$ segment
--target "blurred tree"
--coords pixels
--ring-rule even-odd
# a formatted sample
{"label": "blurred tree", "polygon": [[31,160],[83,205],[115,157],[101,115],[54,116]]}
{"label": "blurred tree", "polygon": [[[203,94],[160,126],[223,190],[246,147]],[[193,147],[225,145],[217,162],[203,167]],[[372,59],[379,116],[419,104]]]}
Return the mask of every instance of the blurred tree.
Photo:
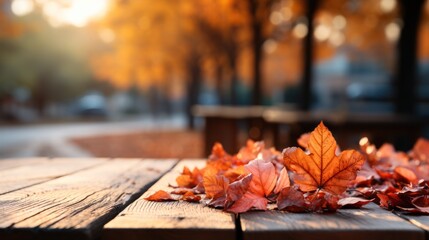
{"label": "blurred tree", "polygon": [[87,56],[86,53],[89,48],[90,36],[90,31],[73,27],[52,28],[39,13],[37,11],[24,17],[13,19],[22,27],[22,31],[11,40],[1,37],[0,42],[5,42],[9,45],[0,48],[0,95],[7,95],[19,88],[27,89],[32,93],[30,99],[40,114],[43,114],[45,108],[49,103],[60,102],[65,103],[70,101],[81,95],[86,89],[91,79],[91,73],[86,63]]}
{"label": "blurred tree", "polygon": [[[167,93],[171,91],[171,81],[181,80],[186,87],[187,102],[185,110],[189,118],[189,126],[193,127],[193,119],[191,113],[191,107],[198,102],[198,95],[204,75],[202,66],[205,61],[212,60],[217,64],[218,72],[218,88],[221,92],[223,75],[222,70],[230,74],[232,94],[231,99],[235,98],[237,94],[235,88],[238,77],[237,73],[236,60],[239,49],[239,27],[241,19],[234,14],[235,1],[197,1],[185,0],[177,1],[161,0],[156,2],[146,1],[114,1],[111,10],[104,21],[100,23],[100,27],[111,30],[115,37],[111,51],[97,56],[94,67],[98,75],[118,83],[123,86],[129,85],[131,78],[140,87],[146,89],[150,86],[154,86]],[[219,21],[219,17],[225,17],[225,21]],[[107,63],[110,67],[106,68]]]}
{"label": "blurred tree", "polygon": [[253,71],[252,104],[257,105],[261,105],[262,103],[263,92],[261,83],[262,81],[262,67],[261,65],[264,57],[263,48],[262,49],[264,42],[269,38],[272,29],[272,25],[269,20],[272,9],[272,6],[275,0],[248,0],[248,7],[249,25],[251,32],[251,38],[252,43],[251,47],[253,55]]}
{"label": "blurred tree", "polygon": [[418,0],[412,1],[400,0],[401,12],[403,22],[403,26],[399,36],[398,47],[398,58],[396,66],[396,74],[395,85],[396,89],[395,104],[395,109],[397,113],[405,114],[409,114],[411,115],[416,113],[416,107],[417,93],[416,89],[417,81],[417,59],[418,33],[425,0]]}

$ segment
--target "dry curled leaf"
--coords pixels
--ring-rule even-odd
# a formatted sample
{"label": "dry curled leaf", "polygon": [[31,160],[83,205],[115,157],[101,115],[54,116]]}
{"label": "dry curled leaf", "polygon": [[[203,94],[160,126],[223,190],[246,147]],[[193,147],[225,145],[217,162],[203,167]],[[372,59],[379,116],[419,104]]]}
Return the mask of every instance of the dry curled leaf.
{"label": "dry curled leaf", "polygon": [[299,185],[300,189],[305,192],[319,190],[323,190],[335,194],[340,194],[344,192],[350,182],[356,178],[357,172],[364,163],[364,157],[358,152],[354,150],[349,150],[343,151],[338,157],[335,153],[337,146],[336,142],[328,128],[321,122],[317,128],[311,133],[308,147],[309,153],[304,152],[302,149],[294,147],[285,149],[283,153],[286,167],[294,172],[294,182]]}
{"label": "dry curled leaf", "polygon": [[177,183],[179,187],[190,188],[192,188],[198,185],[202,180],[202,174],[200,169],[196,168],[195,167],[192,171],[187,167],[185,166],[183,169],[182,174],[177,177],[176,180]]}
{"label": "dry curled leaf", "polygon": [[264,197],[260,196],[248,191],[230,207],[226,210],[229,212],[236,213],[240,213],[245,212],[251,209],[252,208],[258,210],[267,210],[267,206],[268,200]]}
{"label": "dry curled leaf", "polygon": [[419,138],[416,142],[412,150],[411,155],[413,157],[423,162],[429,163],[429,140],[423,138]]}
{"label": "dry curled leaf", "polygon": [[158,190],[158,191],[151,195],[143,199],[145,199],[145,200],[161,202],[164,201],[176,201],[176,199],[172,197],[169,193],[163,190]]}
{"label": "dry curled leaf", "polygon": [[189,191],[182,195],[183,196],[179,199],[182,200],[189,202],[198,202],[196,203],[200,202],[201,198],[201,196],[197,195],[196,195],[191,191]]}
{"label": "dry curled leaf", "polygon": [[286,169],[286,168],[283,167],[278,177],[276,185],[274,189],[274,193],[276,194],[278,193],[283,189],[290,186],[290,181],[288,173]]}
{"label": "dry curled leaf", "polygon": [[226,196],[228,204],[229,205],[230,205],[236,201],[243,197],[244,194],[248,191],[250,183],[252,180],[252,174],[249,174],[237,181],[230,184],[227,190],[227,194]]}
{"label": "dry curled leaf", "polygon": [[279,210],[284,210],[289,212],[293,212],[297,213],[302,212],[307,212],[308,210],[308,205],[305,200],[303,193],[298,190],[297,186],[292,186],[294,187],[289,187],[282,189],[277,199],[277,206]]}
{"label": "dry curled leaf", "polygon": [[342,208],[359,208],[373,201],[375,199],[367,199],[356,197],[347,197],[339,200],[338,203]]}
{"label": "dry curled leaf", "polygon": [[208,198],[212,198],[216,196],[224,195],[226,194],[226,190],[228,187],[229,182],[227,178],[221,175],[216,175],[215,173],[211,172],[206,172],[204,175],[203,179],[203,183],[207,199]]}

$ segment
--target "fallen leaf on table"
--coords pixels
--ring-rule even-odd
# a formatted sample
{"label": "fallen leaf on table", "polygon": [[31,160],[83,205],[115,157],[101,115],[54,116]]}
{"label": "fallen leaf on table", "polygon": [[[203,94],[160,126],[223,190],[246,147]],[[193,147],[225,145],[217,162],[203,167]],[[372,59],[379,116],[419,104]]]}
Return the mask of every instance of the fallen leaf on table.
{"label": "fallen leaf on table", "polygon": [[338,156],[335,154],[337,146],[336,142],[328,128],[321,122],[317,128],[311,133],[308,145],[308,154],[301,149],[295,147],[287,148],[283,151],[285,166],[294,172],[294,182],[299,185],[300,189],[305,192],[320,190],[324,190],[333,194],[340,194],[344,192],[351,181],[355,179],[357,175],[357,171],[361,168],[365,160],[363,156],[357,151],[353,150],[348,150],[344,151]]}
{"label": "fallen leaf on table", "polygon": [[307,212],[308,210],[308,205],[305,200],[304,197],[303,193],[298,190],[297,186],[292,186],[294,187],[287,187],[281,190],[281,191],[277,199],[277,206],[279,210],[286,210],[286,211],[298,213],[303,212]]}
{"label": "fallen leaf on table", "polygon": [[189,202],[200,202],[201,198],[201,196],[197,195],[196,195],[191,191],[186,192],[188,193],[183,194],[181,198],[179,199],[182,200]]}
{"label": "fallen leaf on table", "polygon": [[418,197],[414,199],[413,198],[412,204],[423,213],[429,214],[429,195],[426,195]]}
{"label": "fallen leaf on table", "polygon": [[201,171],[197,168],[195,167],[192,171],[187,167],[185,166],[183,169],[182,174],[177,177],[176,180],[177,183],[179,187],[190,188],[192,188],[198,185],[202,180],[202,175]]}
{"label": "fallen leaf on table", "polygon": [[258,210],[267,210],[267,206],[268,200],[264,197],[260,196],[248,191],[238,200],[230,207],[226,209],[229,212],[236,213],[240,213],[245,212],[251,209],[252,208]]}
{"label": "fallen leaf on table", "polygon": [[400,180],[404,180],[408,183],[417,183],[418,181],[416,174],[411,170],[405,167],[402,167],[398,166],[400,167],[395,167],[394,172],[396,174],[395,179]]}
{"label": "fallen leaf on table", "polygon": [[360,208],[365,205],[373,201],[375,199],[367,199],[356,197],[347,197],[339,200],[338,203],[342,208]]}
{"label": "fallen leaf on table", "polygon": [[276,185],[274,189],[274,193],[276,194],[280,192],[283,189],[290,186],[290,181],[288,173],[286,169],[286,168],[283,167],[282,170],[281,170],[277,180]]}
{"label": "fallen leaf on table", "polygon": [[228,207],[229,206],[233,204],[236,201],[243,197],[246,192],[248,191],[250,183],[252,180],[253,175],[250,173],[238,181],[237,181],[230,184],[227,190],[226,199]]}
{"label": "fallen leaf on table", "polygon": [[206,172],[204,175],[203,180],[203,184],[205,191],[206,197],[208,198],[212,198],[215,196],[220,195],[224,195],[226,194],[226,190],[228,187],[229,182],[227,178],[221,175],[215,175],[215,173]]}
{"label": "fallen leaf on table", "polygon": [[172,197],[169,193],[163,190],[158,190],[158,191],[151,195],[143,199],[145,199],[145,200],[161,202],[166,201],[176,201],[176,199]]}
{"label": "fallen leaf on table", "polygon": [[415,144],[410,155],[415,158],[423,162],[429,163],[429,140],[423,138],[419,138]]}
{"label": "fallen leaf on table", "polygon": [[248,172],[252,173],[252,179],[249,186],[249,191],[257,195],[262,197],[267,196],[271,193],[276,185],[277,178],[275,169],[274,165],[270,162],[266,162],[260,159],[255,159],[248,163],[245,168]]}

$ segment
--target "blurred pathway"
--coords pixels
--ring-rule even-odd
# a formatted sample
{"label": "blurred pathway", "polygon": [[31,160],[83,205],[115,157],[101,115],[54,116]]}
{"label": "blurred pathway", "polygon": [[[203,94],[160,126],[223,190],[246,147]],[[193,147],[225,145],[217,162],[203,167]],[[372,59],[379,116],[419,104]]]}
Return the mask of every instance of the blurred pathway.
{"label": "blurred pathway", "polygon": [[125,121],[111,122],[77,123],[51,124],[23,126],[0,127],[0,158],[9,158],[32,157],[42,156],[47,157],[89,157],[92,155],[87,152],[70,143],[67,139],[74,137],[79,137],[92,136],[102,134],[128,133],[143,130],[176,130],[185,128],[185,118],[178,116],[171,118],[160,118],[142,117],[137,119]]}

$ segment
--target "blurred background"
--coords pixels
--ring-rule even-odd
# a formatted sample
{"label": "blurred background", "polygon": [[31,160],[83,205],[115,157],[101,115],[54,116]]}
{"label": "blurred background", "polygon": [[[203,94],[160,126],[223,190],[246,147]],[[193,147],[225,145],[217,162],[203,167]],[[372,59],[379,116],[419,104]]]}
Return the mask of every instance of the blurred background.
{"label": "blurred background", "polygon": [[[239,130],[245,129],[237,141],[242,145],[249,136],[276,145],[275,137],[280,130],[268,127],[270,122],[250,106],[262,106],[288,112],[324,112],[330,114],[390,114],[386,116],[406,116],[408,126],[420,123],[417,134],[428,137],[425,121],[429,115],[429,1],[416,0],[158,0],[0,0],[0,157],[54,156],[149,157],[202,157],[207,153],[203,145],[211,145],[206,136],[217,129],[207,127],[209,117],[219,120],[233,119]],[[241,115],[233,109],[233,117],[224,115],[227,109],[222,106],[236,106],[249,110],[252,116],[257,115],[265,121],[256,136],[252,125],[237,122],[249,119],[249,114]],[[212,106],[215,111],[208,114],[204,106]],[[291,123],[277,120],[276,124]],[[194,105],[204,108],[195,111]],[[360,130],[365,128],[364,120]]]}

